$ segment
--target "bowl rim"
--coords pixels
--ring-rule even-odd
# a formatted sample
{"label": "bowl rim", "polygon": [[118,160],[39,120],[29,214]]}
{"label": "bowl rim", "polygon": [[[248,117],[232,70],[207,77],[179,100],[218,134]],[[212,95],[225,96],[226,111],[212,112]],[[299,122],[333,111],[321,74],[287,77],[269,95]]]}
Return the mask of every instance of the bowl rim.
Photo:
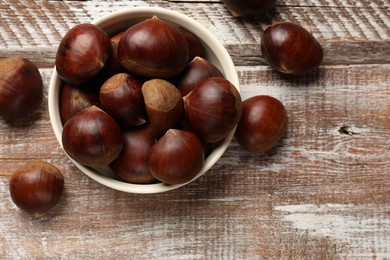
{"label": "bowl rim", "polygon": [[[125,16],[129,18],[133,16],[138,17],[149,17],[154,14],[161,19],[175,23],[186,29],[196,34],[203,44],[207,46],[212,51],[222,67],[222,72],[229,81],[240,91],[238,75],[233,62],[229,54],[225,48],[213,34],[204,26],[192,18],[176,11],[159,7],[143,7],[130,7],[118,10],[95,19],[91,23],[103,28],[112,25],[115,20]],[[133,184],[110,178],[100,173],[95,169],[81,165],[65,153],[75,166],[89,177],[99,183],[110,188],[120,191],[129,193],[146,194],[160,193],[176,189],[180,187],[184,186],[197,179],[210,169],[221,157],[230,144],[235,132],[235,127],[214,151],[205,159],[205,162],[201,170],[194,178],[187,182],[180,184],[169,185],[164,183],[148,184]],[[62,139],[62,131],[63,125],[60,118],[58,103],[58,99],[60,92],[60,85],[61,81],[54,66],[52,75],[50,80],[48,94],[48,105],[49,115],[53,131],[60,146],[63,150]]]}

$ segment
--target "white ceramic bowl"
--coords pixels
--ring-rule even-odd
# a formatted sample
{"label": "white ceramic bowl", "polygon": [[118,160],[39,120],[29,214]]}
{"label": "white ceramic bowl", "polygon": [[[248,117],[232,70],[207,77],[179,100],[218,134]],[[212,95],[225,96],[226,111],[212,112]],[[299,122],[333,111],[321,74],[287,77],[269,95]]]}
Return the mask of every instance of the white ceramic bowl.
{"label": "white ceramic bowl", "polygon": [[[185,28],[195,34],[201,41],[205,48],[208,61],[218,67],[227,79],[239,89],[239,83],[237,73],[233,63],[228,53],[224,47],[213,35],[210,31],[193,19],[183,14],[173,11],[157,7],[133,7],[111,13],[95,20],[92,23],[97,25],[107,32],[111,36],[126,29],[132,25],[145,19],[150,18],[154,15],[168,23]],[[125,192],[145,194],[148,193],[157,193],[169,191],[185,185],[197,179],[213,166],[221,157],[229,145],[234,134],[233,130],[212,152],[205,160],[204,166],[198,174],[190,181],[184,184],[172,185],[167,185],[162,183],[150,184],[131,184],[118,180],[108,167],[96,169],[83,166],[70,158],[77,167],[85,174],[99,183],[108,187]],[[62,143],[61,138],[63,126],[61,122],[59,108],[59,98],[61,81],[54,67],[50,83],[48,97],[48,105],[50,118],[53,130],[58,141],[62,148]]]}

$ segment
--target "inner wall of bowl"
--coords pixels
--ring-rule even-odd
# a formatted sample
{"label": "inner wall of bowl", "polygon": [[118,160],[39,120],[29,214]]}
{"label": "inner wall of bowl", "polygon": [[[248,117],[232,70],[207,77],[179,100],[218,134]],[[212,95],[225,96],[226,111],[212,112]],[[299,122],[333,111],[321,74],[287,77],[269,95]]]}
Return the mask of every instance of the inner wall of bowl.
{"label": "inner wall of bowl", "polygon": [[[136,7],[121,10],[102,17],[92,22],[100,27],[104,30],[111,36],[125,30],[131,26],[154,15],[168,23],[176,26],[180,26],[196,34],[201,41],[205,48],[208,61],[218,67],[227,79],[239,89],[238,77],[231,59],[223,45],[204,27],[192,19],[182,14],[166,9],[155,7]],[[188,184],[168,185],[161,183],[144,185],[127,183],[117,180],[115,176],[108,167],[104,167],[97,169],[93,169],[82,165],[70,158],[76,166],[88,176],[98,182],[104,185],[121,191],[133,193],[156,193],[171,190]],[[49,95],[49,110],[53,128],[58,141],[62,147],[61,135],[63,126],[62,125],[59,112],[59,98],[61,81],[54,69],[50,84]],[[206,159],[202,169],[191,182],[202,175],[215,164],[225,151],[229,145],[234,134],[233,130],[211,153]]]}

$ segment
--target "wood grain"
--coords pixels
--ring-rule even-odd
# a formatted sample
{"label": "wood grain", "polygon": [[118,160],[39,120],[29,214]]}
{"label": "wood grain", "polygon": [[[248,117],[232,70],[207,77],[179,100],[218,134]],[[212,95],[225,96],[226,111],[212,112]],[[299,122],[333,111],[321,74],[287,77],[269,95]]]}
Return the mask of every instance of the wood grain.
{"label": "wood grain", "polygon": [[[386,0],[348,0],[344,1],[330,0],[276,0],[276,6],[293,6],[291,7],[299,6],[303,6],[326,7],[365,7],[369,6],[376,7],[386,7],[388,3]],[[193,0],[190,2],[218,3],[222,3],[222,0]],[[167,0],[173,2],[189,2],[186,0]]]}
{"label": "wood grain", "polygon": [[277,7],[274,12],[264,17],[248,18],[233,18],[221,2],[204,3],[172,2],[158,0],[156,1],[99,2],[81,1],[60,2],[56,1],[44,2],[26,1],[16,4],[11,1],[13,8],[8,7],[8,0],[0,6],[0,17],[3,22],[0,26],[0,58],[12,55],[21,55],[28,56],[41,66],[49,67],[53,66],[53,58],[62,36],[72,27],[80,23],[89,22],[107,13],[127,7],[153,5],[167,8],[184,13],[195,19],[211,31],[226,47],[237,65],[264,65],[259,46],[261,38],[261,32],[270,24],[277,21],[286,20],[301,24],[310,29],[323,45],[326,50],[323,64],[341,64],[390,63],[390,7],[379,1],[372,1],[377,4],[351,6],[335,5],[340,1],[312,1],[312,5],[300,5],[292,7],[282,5]]}
{"label": "wood grain", "polygon": [[[178,190],[159,195],[134,195],[117,192],[101,186],[79,172],[69,161],[59,147],[51,130],[45,102],[39,111],[24,121],[13,124],[2,122],[0,142],[1,151],[0,190],[1,208],[0,244],[4,247],[3,258],[47,258],[76,259],[91,257],[112,258],[131,256],[138,259],[172,259],[179,255],[181,259],[311,259],[315,256],[325,259],[387,257],[390,249],[387,244],[389,233],[390,184],[388,177],[390,166],[390,141],[389,65],[325,66],[318,72],[302,78],[286,78],[265,67],[238,67],[243,99],[259,94],[271,95],[281,100],[289,112],[289,129],[280,145],[265,155],[259,156],[245,153],[234,140],[225,155],[207,174],[194,183]],[[66,193],[61,203],[44,219],[34,219],[19,211],[10,200],[7,188],[9,176],[18,165],[32,159],[31,155],[53,163],[61,169],[66,179]],[[52,69],[41,69],[46,88]],[[29,135],[25,135],[25,129],[29,129]]]}
{"label": "wood grain", "polygon": [[[220,0],[170,1],[19,1],[3,0],[0,4],[0,58],[18,54],[30,59],[39,65],[44,82],[45,98],[39,110],[22,120],[7,122],[0,119],[0,259],[257,259],[390,259],[390,15],[388,2],[384,0],[279,0],[274,12],[267,17],[244,18],[232,18]],[[288,112],[288,129],[280,144],[265,155],[254,155],[243,151],[235,140],[214,167],[198,180],[185,187],[164,194],[140,195],[123,193],[106,188],[85,176],[71,163],[58,144],[52,131],[47,108],[47,92],[57,46],[62,36],[74,25],[92,20],[113,10],[139,5],[144,6],[156,5],[185,13],[206,26],[223,44],[232,56],[237,67],[243,99],[262,94],[274,96],[283,102]],[[283,76],[266,66],[261,56],[259,45],[262,30],[269,24],[279,20],[290,20],[309,26],[323,45],[326,53],[324,63],[318,71],[301,77]],[[57,206],[45,217],[36,219],[22,212],[12,203],[8,189],[9,177],[18,166],[32,159],[41,159],[55,164],[65,176],[65,195]]]}

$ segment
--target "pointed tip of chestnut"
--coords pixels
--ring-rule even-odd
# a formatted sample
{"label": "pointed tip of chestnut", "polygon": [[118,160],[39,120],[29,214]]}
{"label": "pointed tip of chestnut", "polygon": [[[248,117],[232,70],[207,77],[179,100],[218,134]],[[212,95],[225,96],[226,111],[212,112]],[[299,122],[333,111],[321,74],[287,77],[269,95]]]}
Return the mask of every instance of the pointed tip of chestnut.
{"label": "pointed tip of chestnut", "polygon": [[284,74],[301,75],[308,73],[318,68],[322,61],[323,57],[323,49],[321,45],[312,34],[300,25],[289,22],[277,22],[266,28],[261,39],[261,49],[263,57],[272,68]]}
{"label": "pointed tip of chestnut", "polygon": [[29,60],[19,57],[11,57],[0,60],[0,116],[7,120],[12,120],[21,118],[37,110],[43,100],[43,83],[41,75],[36,65]]}
{"label": "pointed tip of chestnut", "polygon": [[49,163],[41,161],[32,161],[19,167],[13,174],[10,179],[9,185],[10,193],[13,202],[24,211],[38,217],[43,216],[60,201],[64,191],[64,178],[58,168]]}

